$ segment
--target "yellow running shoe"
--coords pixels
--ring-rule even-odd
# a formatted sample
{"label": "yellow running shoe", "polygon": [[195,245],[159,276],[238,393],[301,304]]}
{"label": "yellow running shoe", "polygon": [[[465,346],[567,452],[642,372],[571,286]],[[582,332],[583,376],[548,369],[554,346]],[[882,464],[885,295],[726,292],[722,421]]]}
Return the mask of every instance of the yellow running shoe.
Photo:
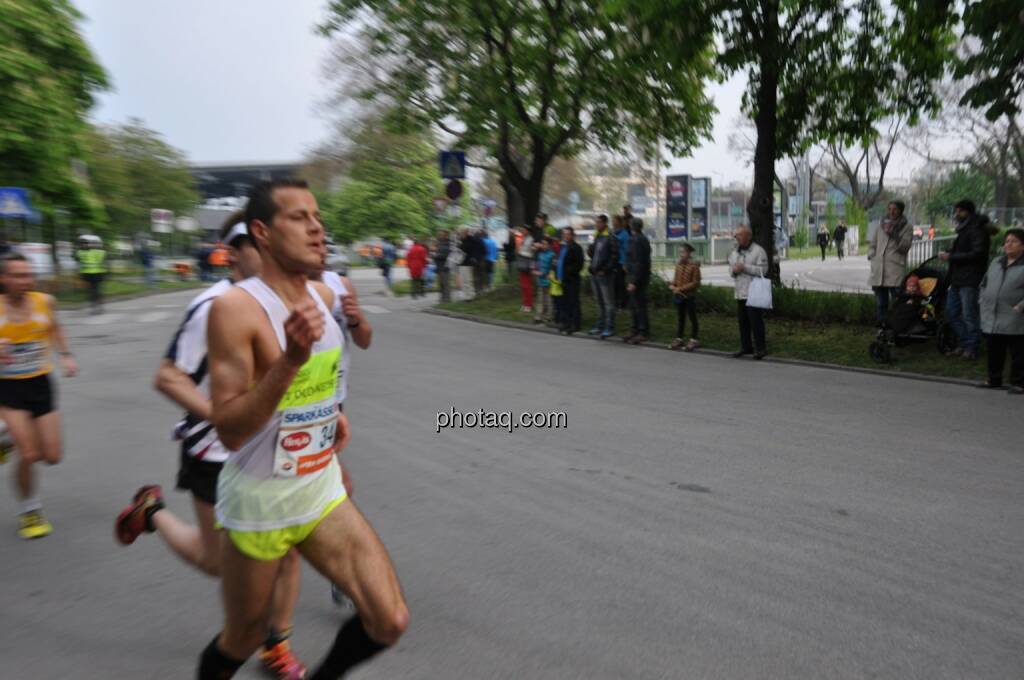
{"label": "yellow running shoe", "polygon": [[52,533],[53,527],[45,518],[41,510],[34,510],[19,515],[20,525],[18,532],[20,537],[24,539],[34,539],[47,536]]}

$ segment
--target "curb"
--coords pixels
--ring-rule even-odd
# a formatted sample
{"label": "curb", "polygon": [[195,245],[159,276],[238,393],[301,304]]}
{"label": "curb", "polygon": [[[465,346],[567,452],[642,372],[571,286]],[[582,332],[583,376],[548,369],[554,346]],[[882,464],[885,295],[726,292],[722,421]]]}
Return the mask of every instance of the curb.
{"label": "curb", "polygon": [[[795,359],[767,356],[763,362],[856,373],[924,382],[955,385],[965,387],[973,387],[976,381],[908,372],[890,371]],[[550,328],[497,319],[492,319],[435,308],[420,309],[424,313],[467,321],[513,329],[561,336],[558,332]],[[732,359],[731,353],[719,350],[701,348],[699,354]],[[644,344],[640,348],[673,352],[663,344]],[[575,338],[604,342],[600,338],[583,334],[571,336]]]}

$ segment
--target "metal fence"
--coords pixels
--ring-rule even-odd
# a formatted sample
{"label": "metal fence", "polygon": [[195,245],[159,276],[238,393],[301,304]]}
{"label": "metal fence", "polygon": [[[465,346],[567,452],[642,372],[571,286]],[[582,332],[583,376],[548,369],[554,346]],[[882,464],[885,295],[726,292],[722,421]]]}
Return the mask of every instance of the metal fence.
{"label": "metal fence", "polygon": [[941,252],[950,249],[955,239],[955,236],[946,236],[933,239],[923,239],[914,241],[908,254],[907,264],[909,268],[913,268],[936,256]]}
{"label": "metal fence", "polygon": [[[729,254],[736,242],[732,236],[725,237],[713,237],[709,239],[695,239],[689,242],[694,248],[693,257],[703,264],[720,264],[726,262]],[[679,249],[683,241],[658,239],[651,242],[652,248],[652,259],[655,264],[671,264],[677,261],[679,254]]]}

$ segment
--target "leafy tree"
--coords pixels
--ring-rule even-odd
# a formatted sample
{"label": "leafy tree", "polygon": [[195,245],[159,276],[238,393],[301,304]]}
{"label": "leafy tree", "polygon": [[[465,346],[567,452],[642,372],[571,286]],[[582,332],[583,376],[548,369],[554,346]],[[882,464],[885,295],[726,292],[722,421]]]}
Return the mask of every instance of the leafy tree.
{"label": "leafy tree", "polygon": [[967,0],[962,19],[967,52],[956,64],[955,72],[958,77],[969,79],[970,83],[961,100],[961,104],[983,110],[991,122],[1005,116],[1013,119],[1022,109],[1022,96],[1024,92],[1024,13],[1019,0]]}
{"label": "leafy tree", "polygon": [[360,75],[349,81],[345,92],[393,104],[402,119],[430,123],[445,133],[454,147],[483,149],[492,159],[508,198],[510,223],[520,223],[540,209],[546,171],[557,157],[572,158],[588,146],[620,150],[632,135],[646,148],[652,148],[660,137],[666,139],[674,152],[684,153],[710,130],[712,108],[701,86],[710,69],[707,42],[696,39],[657,44],[644,42],[604,11],[601,0],[546,0],[525,4],[518,0],[422,2],[415,0],[332,0],[322,31],[340,43],[351,39],[349,50],[338,48],[343,68]]}
{"label": "leafy tree", "polygon": [[320,172],[320,186],[317,187],[328,228],[338,241],[348,243],[368,235],[399,237],[407,235],[424,235],[430,231],[434,199],[443,194],[443,185],[438,171],[436,145],[431,135],[421,129],[398,133],[388,130],[384,123],[389,113],[385,110],[371,110],[317,152],[313,161]]}
{"label": "leafy tree", "polygon": [[929,218],[933,220],[938,217],[949,216],[955,203],[964,199],[969,199],[975,202],[980,208],[992,200],[994,195],[994,186],[992,180],[976,170],[961,168],[953,169],[924,205]]}
{"label": "leafy tree", "polygon": [[95,93],[107,88],[107,77],[80,34],[78,24],[82,17],[68,0],[4,0],[0,5],[0,82],[3,86],[0,98],[0,184],[22,186],[31,189],[38,208],[48,216],[57,207],[67,208],[79,222],[95,223],[102,218],[91,192],[76,176],[72,162],[82,155],[82,136]]}
{"label": "leafy tree", "polygon": [[672,44],[706,26],[716,37],[718,67],[724,76],[745,70],[749,83],[742,107],[755,123],[754,184],[748,212],[756,240],[771,254],[773,250],[773,188],[777,159],[796,156],[814,142],[830,140],[845,144],[860,141],[862,146],[876,136],[875,122],[897,114],[912,119],[923,108],[938,105],[930,83],[941,75],[949,54],[951,13],[948,0],[894,0],[888,10],[880,0],[670,0],[656,4],[641,0],[618,0],[619,10],[650,37],[650,44]]}
{"label": "leafy tree", "polygon": [[105,211],[111,234],[130,236],[149,227],[151,209],[158,208],[170,210],[178,214],[189,214],[200,200],[184,154],[163,140],[158,133],[148,128],[139,119],[131,119],[127,124],[96,127],[88,131],[86,147],[89,181]]}

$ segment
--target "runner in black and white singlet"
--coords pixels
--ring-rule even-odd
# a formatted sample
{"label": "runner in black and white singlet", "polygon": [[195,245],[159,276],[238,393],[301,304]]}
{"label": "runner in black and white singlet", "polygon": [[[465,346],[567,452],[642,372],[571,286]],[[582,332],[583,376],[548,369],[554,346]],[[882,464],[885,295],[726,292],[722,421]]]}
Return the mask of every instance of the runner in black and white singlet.
{"label": "runner in black and white singlet", "polygon": [[[188,304],[183,321],[174,336],[157,372],[155,383],[158,390],[187,411],[175,428],[174,437],[182,442],[177,488],[191,493],[198,525],[190,526],[164,507],[161,488],[157,485],[145,485],[136,492],[131,503],[121,512],[115,524],[115,537],[124,545],[132,544],[143,532],[156,532],[178,556],[210,576],[220,576],[222,532],[215,525],[214,509],[218,476],[230,453],[220,441],[209,417],[211,409],[207,352],[207,325],[212,302],[242,280],[258,275],[262,268],[261,258],[248,235],[243,211],[237,211],[228,217],[221,229],[220,241],[227,246],[230,276],[202,292]],[[283,560],[276,587],[269,628],[260,656],[263,666],[281,680],[296,680],[303,677],[306,669],[293,654],[290,647],[291,617],[299,593],[300,559],[297,551],[291,551]]]}
{"label": "runner in black and white singlet", "polygon": [[350,436],[337,408],[338,372],[346,350],[343,333],[330,317],[335,295],[324,284],[307,280],[320,271],[325,251],[323,229],[316,200],[304,181],[280,180],[258,184],[251,192],[245,222],[264,263],[261,276],[238,285],[214,301],[209,317],[208,342],[212,405],[210,421],[231,453],[218,478],[216,515],[226,530],[222,559],[222,578],[225,612],[224,628],[200,655],[199,680],[230,678],[258,647],[263,637],[281,558],[294,548],[352,599],[358,613],[344,623],[322,664],[311,679],[339,678],[350,669],[398,641],[408,625],[408,611],[391,561],[381,541],[346,492],[337,458]]}

